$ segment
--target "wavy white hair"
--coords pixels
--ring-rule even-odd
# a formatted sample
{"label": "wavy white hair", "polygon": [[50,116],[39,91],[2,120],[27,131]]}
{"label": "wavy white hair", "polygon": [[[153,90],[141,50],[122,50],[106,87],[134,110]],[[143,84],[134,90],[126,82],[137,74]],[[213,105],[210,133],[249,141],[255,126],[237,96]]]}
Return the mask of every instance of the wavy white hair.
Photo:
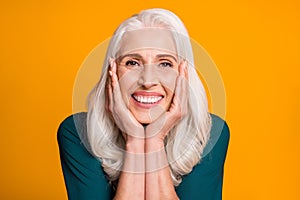
{"label": "wavy white hair", "polygon": [[166,29],[172,31],[172,36],[175,42],[178,56],[188,61],[189,86],[188,95],[188,115],[181,120],[170,132],[165,140],[167,157],[169,162],[173,183],[176,187],[182,182],[182,176],[188,174],[196,164],[200,162],[201,156],[204,148],[209,138],[211,126],[211,119],[208,110],[207,99],[204,88],[199,78],[195,69],[192,48],[186,28],[180,19],[173,13],[167,10],[161,9],[149,9],[143,11],[138,14],[133,16],[126,20],[118,27],[110,41],[103,66],[100,80],[90,93],[88,99],[87,128],[87,134],[83,141],[93,155],[100,159],[102,166],[110,181],[114,181],[118,179],[122,168],[124,152],[124,141],[119,130],[112,119],[109,116],[105,108],[106,94],[105,90],[107,78],[109,62],[109,58],[116,58],[119,50],[121,41],[123,36],[126,31],[136,30],[147,27],[157,27]]}

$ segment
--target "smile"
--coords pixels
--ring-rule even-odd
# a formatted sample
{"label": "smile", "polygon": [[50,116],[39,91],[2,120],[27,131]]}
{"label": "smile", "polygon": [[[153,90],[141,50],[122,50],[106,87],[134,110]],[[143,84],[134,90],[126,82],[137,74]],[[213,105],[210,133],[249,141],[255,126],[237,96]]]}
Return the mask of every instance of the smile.
{"label": "smile", "polygon": [[133,94],[132,96],[137,102],[145,104],[155,104],[159,102],[163,97],[164,96],[147,96],[137,95]]}

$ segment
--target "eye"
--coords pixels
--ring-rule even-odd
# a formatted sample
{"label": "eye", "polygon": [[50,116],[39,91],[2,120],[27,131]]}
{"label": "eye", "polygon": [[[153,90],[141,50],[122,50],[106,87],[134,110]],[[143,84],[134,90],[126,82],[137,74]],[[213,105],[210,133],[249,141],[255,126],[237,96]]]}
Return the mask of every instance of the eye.
{"label": "eye", "polygon": [[164,67],[173,67],[173,64],[170,62],[163,62],[159,64],[159,66]]}
{"label": "eye", "polygon": [[127,66],[139,66],[139,63],[133,60],[129,60],[124,64]]}

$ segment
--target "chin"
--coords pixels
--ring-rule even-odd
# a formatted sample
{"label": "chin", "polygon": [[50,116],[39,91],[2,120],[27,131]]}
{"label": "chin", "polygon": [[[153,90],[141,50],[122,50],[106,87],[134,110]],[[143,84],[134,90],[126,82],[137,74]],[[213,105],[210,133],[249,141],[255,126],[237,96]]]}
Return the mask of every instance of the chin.
{"label": "chin", "polygon": [[166,113],[166,105],[165,98],[160,99],[159,102],[155,103],[144,103],[138,102],[132,98],[131,97],[131,101],[129,105],[129,109],[137,121],[141,124],[146,125],[151,123],[158,119],[165,111]]}
{"label": "chin", "polygon": [[136,119],[140,124],[144,124],[146,125],[151,123],[158,119],[163,113],[161,109],[158,113],[157,111],[154,116],[151,116],[150,114],[150,110],[147,110],[147,112],[133,112],[133,114]]}
{"label": "chin", "polygon": [[136,117],[137,121],[141,124],[143,125],[147,125],[153,122],[155,120],[151,120],[148,116],[146,117]]}

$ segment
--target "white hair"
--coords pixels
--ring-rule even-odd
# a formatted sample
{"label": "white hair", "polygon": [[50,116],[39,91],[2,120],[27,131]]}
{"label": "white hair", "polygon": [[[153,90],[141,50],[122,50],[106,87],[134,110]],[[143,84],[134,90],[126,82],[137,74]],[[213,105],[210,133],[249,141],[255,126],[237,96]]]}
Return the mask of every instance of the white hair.
{"label": "white hair", "polygon": [[90,93],[88,99],[87,128],[87,134],[82,141],[88,148],[94,156],[100,159],[102,166],[110,181],[114,181],[118,179],[122,169],[125,144],[118,128],[105,110],[106,92],[105,90],[107,78],[109,62],[109,58],[116,58],[118,52],[120,48],[120,44],[123,36],[126,31],[135,30],[147,27],[158,27],[170,30],[176,45],[177,55],[188,61],[188,74],[189,78],[188,101],[188,113],[170,132],[165,139],[167,157],[169,162],[173,183],[176,187],[182,182],[182,176],[190,173],[193,167],[200,161],[203,150],[209,138],[211,126],[211,119],[208,110],[207,99],[203,85],[198,76],[195,68],[192,48],[186,28],[180,19],[173,13],[167,10],[161,9],[150,9],[142,11],[138,14],[133,16],[126,20],[118,27],[110,41],[104,62],[100,79]]}

